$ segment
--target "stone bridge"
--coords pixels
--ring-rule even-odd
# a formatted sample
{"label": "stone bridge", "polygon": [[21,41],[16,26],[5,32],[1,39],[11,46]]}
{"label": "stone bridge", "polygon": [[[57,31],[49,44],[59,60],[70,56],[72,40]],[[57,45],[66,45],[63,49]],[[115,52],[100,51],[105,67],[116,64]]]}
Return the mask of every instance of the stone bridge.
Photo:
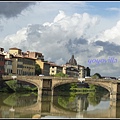
{"label": "stone bridge", "polygon": [[[73,77],[67,78],[46,76],[41,77],[41,76],[14,76],[7,75],[9,76],[2,76],[2,79],[0,80],[11,80],[15,79],[20,81],[24,81],[35,85],[36,87],[37,85],[38,91],[38,95],[41,95],[42,94],[42,90],[45,89],[50,90],[52,91],[52,95],[53,95],[54,87],[56,87],[63,84],[77,82],[81,82],[77,79],[79,78],[71,78]],[[104,79],[97,79],[85,78],[85,81],[83,81],[89,84],[92,84],[100,86],[106,88],[110,93],[110,98],[113,102],[114,101],[120,100],[120,81],[118,80],[106,79],[108,80]]]}

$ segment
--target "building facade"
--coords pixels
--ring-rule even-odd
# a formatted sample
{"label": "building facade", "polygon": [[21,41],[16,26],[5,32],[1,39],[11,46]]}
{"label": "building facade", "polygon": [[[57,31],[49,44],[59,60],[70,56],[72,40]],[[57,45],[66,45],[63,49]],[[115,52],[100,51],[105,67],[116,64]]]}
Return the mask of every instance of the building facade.
{"label": "building facade", "polygon": [[28,51],[25,53],[26,52],[22,52],[22,55],[26,57],[38,59],[44,61],[44,55],[42,53],[36,52],[32,52]]}
{"label": "building facade", "polygon": [[23,70],[23,75],[35,75],[35,60],[37,59],[27,57],[23,57],[23,68],[22,72]]}
{"label": "building facade", "polygon": [[9,50],[9,54],[11,54],[12,58],[11,57],[12,61],[12,72],[13,74],[24,75],[35,75],[35,60],[37,59],[26,56],[28,55],[23,54],[22,50],[17,48],[10,48]]}
{"label": "building facade", "polygon": [[46,75],[44,76],[54,75],[60,72],[64,72],[62,73],[66,74],[71,77],[77,77],[84,78],[86,76],[90,76],[90,69],[89,67],[85,68],[84,66],[80,65],[78,65],[76,60],[72,54],[72,56],[66,64],[62,66],[56,65],[56,64],[52,62],[44,61],[44,55],[42,53],[36,52],[32,52],[28,51],[26,52],[22,52],[22,50],[18,48],[14,47],[15,48],[9,48],[9,52],[4,52],[4,48],[0,48],[0,72],[3,74],[10,74],[27,75],[35,75],[35,66],[36,62],[40,67],[41,71],[41,74]]}
{"label": "building facade", "polygon": [[0,55],[0,74],[5,74],[5,70],[4,65],[5,67],[5,55],[1,54]]}
{"label": "building facade", "polygon": [[63,72],[63,67],[55,64],[56,63],[50,63],[50,74],[49,72],[50,76],[54,76],[56,74],[60,72]]}
{"label": "building facade", "polygon": [[15,48],[9,48],[9,53],[15,55],[22,55],[22,50],[18,48],[14,47]]}
{"label": "building facade", "polygon": [[41,74],[46,75],[44,76],[49,76],[50,68],[50,64],[49,63],[39,59],[37,59],[36,61],[36,65],[37,64],[40,66],[41,70]]}
{"label": "building facade", "polygon": [[8,58],[5,58],[5,74],[8,75],[12,74],[12,60]]}
{"label": "building facade", "polygon": [[75,58],[74,59],[74,55],[72,55],[72,56],[68,62],[64,65],[63,66],[63,72],[64,74],[68,74],[68,76],[72,77],[76,77],[85,78],[85,76],[90,76],[90,71],[89,67],[85,68],[84,66],[77,64],[77,62]]}

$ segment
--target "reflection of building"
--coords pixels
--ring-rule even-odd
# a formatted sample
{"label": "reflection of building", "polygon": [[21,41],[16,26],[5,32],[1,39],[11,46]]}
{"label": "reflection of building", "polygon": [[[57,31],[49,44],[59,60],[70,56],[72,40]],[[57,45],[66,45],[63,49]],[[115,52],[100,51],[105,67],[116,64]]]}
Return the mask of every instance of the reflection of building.
{"label": "reflection of building", "polygon": [[76,103],[77,112],[76,117],[78,118],[82,118],[83,116],[83,111],[86,111],[89,105],[87,98],[87,95],[81,95],[77,96],[77,105]]}
{"label": "reflection of building", "polygon": [[72,55],[71,59],[68,61],[70,62],[68,62],[64,65],[63,66],[63,73],[66,74],[67,74],[71,77],[78,77],[79,75],[80,78],[84,78],[86,76],[90,76],[90,71],[89,67],[85,68],[84,66],[80,65],[78,65],[76,59],[75,60],[74,55]]}
{"label": "reflection of building", "polygon": [[87,99],[87,95],[78,95],[77,98],[77,104],[76,108],[77,106],[77,111],[83,112],[81,111],[87,110],[89,104]]}

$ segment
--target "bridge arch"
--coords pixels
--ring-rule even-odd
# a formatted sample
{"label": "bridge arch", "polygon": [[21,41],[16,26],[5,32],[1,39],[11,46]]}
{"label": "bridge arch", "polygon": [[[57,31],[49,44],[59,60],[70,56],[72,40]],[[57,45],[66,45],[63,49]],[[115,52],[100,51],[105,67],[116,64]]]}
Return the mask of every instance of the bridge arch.
{"label": "bridge arch", "polygon": [[27,80],[17,79],[15,80],[21,81],[32,84],[38,88],[39,86],[36,82],[26,79]]}
{"label": "bridge arch", "polygon": [[[107,84],[109,83],[105,84],[101,82],[96,82],[92,81],[94,82],[90,81],[91,82],[87,81],[83,81],[86,83],[95,85],[100,86],[106,89],[111,93],[112,91],[111,87]],[[53,83],[52,89],[53,87],[53,89],[61,85],[73,83],[78,83],[80,81],[76,80],[71,80],[67,81],[61,80],[61,83],[60,81],[56,83]]]}
{"label": "bridge arch", "polygon": [[[16,80],[21,81],[32,84],[36,86],[38,91],[38,94],[41,94],[42,86],[42,82],[43,82],[40,78],[39,76],[16,76],[4,75],[6,76],[2,76],[2,80],[7,81],[12,80]],[[13,77],[14,77],[14,78],[13,79]]]}
{"label": "bridge arch", "polygon": [[105,88],[109,91],[110,95],[110,100],[112,101],[116,101],[120,99],[119,96],[119,91],[120,89],[119,88],[120,84],[115,80],[110,80],[96,79],[98,80],[92,79],[94,80],[89,81],[91,80],[86,80],[84,81],[90,84],[98,85]]}
{"label": "bridge arch", "polygon": [[29,85],[29,83],[37,87],[38,95],[40,93],[41,95],[41,92],[40,85],[35,81],[31,79],[25,79],[18,78],[14,79],[16,80],[28,83]]}
{"label": "bridge arch", "polygon": [[[93,84],[93,85],[96,85],[102,87],[108,90],[109,92],[111,92],[111,88],[106,85],[103,84],[99,84],[99,83],[88,83],[88,84]],[[87,83],[87,82],[86,82]]]}
{"label": "bridge arch", "polygon": [[53,89],[59,86],[72,83],[76,83],[80,81],[69,80],[68,82],[68,80],[66,81],[62,80],[61,82],[53,83],[52,88]]}

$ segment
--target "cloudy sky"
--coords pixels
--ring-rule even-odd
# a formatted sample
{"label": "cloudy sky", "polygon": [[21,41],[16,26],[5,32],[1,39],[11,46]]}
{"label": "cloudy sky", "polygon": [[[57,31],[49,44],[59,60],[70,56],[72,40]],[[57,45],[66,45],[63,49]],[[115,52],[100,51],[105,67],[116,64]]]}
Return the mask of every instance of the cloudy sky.
{"label": "cloudy sky", "polygon": [[25,2],[0,2],[0,38],[1,48],[2,46],[6,52],[12,47],[16,47],[20,49],[24,52],[29,51],[39,52],[43,54],[45,59],[46,60],[54,62],[59,65],[66,64],[73,54],[78,63],[76,64],[82,65],[86,67],[91,67],[91,75],[97,72],[104,76],[120,76],[120,2],[97,2],[87,1],[89,2],[81,1],[76,1],[58,2],[60,1],[52,2],[45,1]]}

